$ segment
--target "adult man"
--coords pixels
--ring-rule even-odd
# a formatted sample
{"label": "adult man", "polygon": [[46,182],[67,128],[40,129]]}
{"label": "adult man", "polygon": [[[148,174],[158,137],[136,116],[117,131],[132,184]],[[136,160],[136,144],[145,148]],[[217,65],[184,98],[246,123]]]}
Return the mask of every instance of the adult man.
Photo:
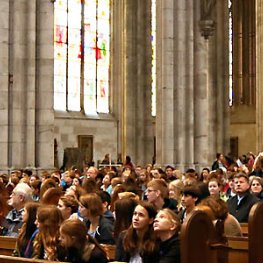
{"label": "adult man", "polygon": [[247,175],[241,172],[234,176],[234,186],[236,194],[237,195],[232,197],[227,201],[229,211],[240,223],[247,222],[248,222],[249,213],[252,206],[259,200],[257,197],[250,193],[249,189],[250,189],[249,179]]}
{"label": "adult man", "polygon": [[173,199],[169,199],[168,196],[168,189],[167,185],[164,180],[160,179],[154,179],[147,184],[146,195],[148,201],[154,205],[157,211],[161,210],[163,208],[168,208],[176,212],[177,212],[177,201]]}
{"label": "adult man", "polygon": [[22,214],[24,210],[25,203],[32,200],[32,191],[28,184],[24,183],[19,183],[13,190],[13,191],[9,200],[8,201],[8,205],[12,206],[13,209],[8,213],[4,221],[2,226],[4,230],[3,231],[2,235],[7,236],[14,236],[14,237],[18,236],[18,232],[22,224]]}

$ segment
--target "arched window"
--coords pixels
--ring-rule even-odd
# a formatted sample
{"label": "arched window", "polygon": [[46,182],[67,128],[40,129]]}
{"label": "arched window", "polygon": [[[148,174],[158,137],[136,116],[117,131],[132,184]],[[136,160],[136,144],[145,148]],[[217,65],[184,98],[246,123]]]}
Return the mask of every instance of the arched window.
{"label": "arched window", "polygon": [[110,54],[110,0],[57,0],[54,5],[55,9],[54,60],[54,109],[61,111],[82,111],[86,114],[109,113],[109,76]]}

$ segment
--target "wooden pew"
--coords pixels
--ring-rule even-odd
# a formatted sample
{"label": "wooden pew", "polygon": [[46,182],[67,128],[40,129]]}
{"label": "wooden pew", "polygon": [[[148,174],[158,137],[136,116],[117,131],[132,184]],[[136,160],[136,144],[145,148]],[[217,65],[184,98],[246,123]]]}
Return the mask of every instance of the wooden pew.
{"label": "wooden pew", "polygon": [[227,238],[228,262],[231,263],[247,263],[249,262],[248,257],[249,259],[248,244],[248,237],[238,237],[228,236]]}
{"label": "wooden pew", "polygon": [[249,252],[249,263],[261,263],[263,262],[262,251],[262,247],[263,227],[263,202],[261,201],[253,205],[253,206],[250,211],[249,216],[248,225],[249,233],[248,237],[249,243],[249,248],[248,246]]}
{"label": "wooden pew", "polygon": [[18,257],[14,257],[10,256],[0,255],[0,262],[3,263],[43,263],[47,262],[52,263],[60,263],[57,261],[40,260],[38,259],[29,259]]}
{"label": "wooden pew", "polygon": [[242,231],[242,235],[246,237],[248,236],[248,223],[240,223],[241,231]]}
{"label": "wooden pew", "polygon": [[248,237],[228,237],[224,240],[222,232],[222,238],[218,235],[218,231],[215,231],[213,224],[207,215],[202,211],[198,211],[196,210],[191,213],[182,226],[180,237],[181,241],[181,263],[227,263],[263,263],[262,252],[262,244],[261,242],[263,234],[263,202],[258,202],[252,207],[250,212],[247,233],[249,233]]}
{"label": "wooden pew", "polygon": [[0,236],[0,255],[4,255],[11,256],[14,250],[16,245],[16,240],[18,240],[14,237],[12,237]]}

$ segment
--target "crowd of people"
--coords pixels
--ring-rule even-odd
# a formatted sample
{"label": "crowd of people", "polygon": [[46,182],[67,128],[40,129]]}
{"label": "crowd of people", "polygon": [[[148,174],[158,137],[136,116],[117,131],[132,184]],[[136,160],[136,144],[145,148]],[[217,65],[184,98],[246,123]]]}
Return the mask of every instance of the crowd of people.
{"label": "crowd of people", "polygon": [[251,153],[244,155],[234,162],[218,152],[215,162],[209,168],[205,168],[199,173],[193,169],[188,169],[183,173],[171,165],[167,165],[164,169],[150,165],[144,167],[134,165],[129,157],[127,162],[121,166],[115,166],[104,161],[103,168],[99,169],[93,166],[87,167],[82,171],[72,168],[63,172],[56,170],[52,172],[43,172],[40,176],[29,170],[13,170],[10,175],[0,174],[0,235],[18,237],[14,256],[81,263],[90,262],[103,263],[109,261],[102,244],[116,245],[116,261],[132,262],[180,262],[180,227],[194,209],[198,209],[206,212],[214,223],[218,221],[223,222],[225,235],[242,236],[240,223],[247,222],[251,207],[263,198],[263,154],[261,153],[256,157]]}

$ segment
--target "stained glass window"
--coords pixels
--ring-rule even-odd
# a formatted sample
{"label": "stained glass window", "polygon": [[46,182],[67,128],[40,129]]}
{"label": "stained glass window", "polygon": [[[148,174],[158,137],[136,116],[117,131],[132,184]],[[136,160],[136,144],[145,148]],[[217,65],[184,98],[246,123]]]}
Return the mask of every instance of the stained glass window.
{"label": "stained glass window", "polygon": [[55,5],[54,63],[54,109],[62,111],[77,111],[84,110],[85,114],[109,113],[109,75],[110,53],[110,0],[56,0]]}
{"label": "stained glass window", "polygon": [[152,116],[156,116],[156,0],[152,0],[151,21],[151,27],[152,45],[152,112]]}

